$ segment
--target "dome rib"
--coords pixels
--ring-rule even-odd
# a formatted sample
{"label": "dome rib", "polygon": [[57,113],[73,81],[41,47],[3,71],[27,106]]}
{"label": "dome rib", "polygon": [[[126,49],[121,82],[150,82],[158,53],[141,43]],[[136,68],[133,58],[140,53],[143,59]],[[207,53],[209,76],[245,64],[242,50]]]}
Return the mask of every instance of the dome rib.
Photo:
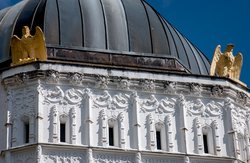
{"label": "dome rib", "polygon": [[152,47],[152,53],[157,54],[164,55],[169,54],[169,47],[165,45],[169,45],[167,43],[167,35],[166,35],[163,27],[156,12],[148,5],[145,2],[145,8],[148,14],[148,16],[150,24],[151,37]]}
{"label": "dome rib", "polygon": [[44,9],[46,4],[46,0],[40,0],[38,5],[37,6],[35,10],[34,15],[32,19],[31,28],[33,28],[37,26],[41,27],[43,30],[44,25],[44,21],[39,22],[41,21],[38,20],[44,20],[44,16],[45,12]]}
{"label": "dome rib", "polygon": [[123,1],[122,0],[120,1],[124,12],[126,24],[127,33],[128,41],[127,39],[128,47],[128,51],[131,51],[130,42],[130,34],[128,24],[127,11],[125,9]]}
{"label": "dome rib", "polygon": [[[167,32],[164,26],[164,24],[160,15],[157,13],[157,16],[159,20],[160,21],[165,34],[165,36],[168,36]],[[168,51],[167,55],[173,54],[171,52],[171,51],[169,39],[170,38],[166,37],[167,43],[168,45],[168,49],[167,47]]]}
{"label": "dome rib", "polygon": [[[169,27],[166,22],[166,20],[161,17],[161,18],[163,22],[165,31],[168,33],[170,33],[166,35],[170,37],[167,38],[169,38],[169,45],[170,45],[169,47],[171,52],[170,55],[175,56],[173,57],[179,58],[179,56],[176,44],[174,40],[173,34],[172,33],[169,28]],[[171,37],[171,45],[170,43],[170,39]]]}
{"label": "dome rib", "polygon": [[153,40],[152,42],[153,38],[152,33],[152,29],[150,20],[148,12],[146,7],[142,0],[140,0],[144,8],[147,20],[148,24],[149,32],[150,42],[151,48],[150,53],[154,53],[154,49]]}
{"label": "dome rib", "polygon": [[[61,31],[59,26],[60,22],[59,22],[60,20],[58,8],[57,0],[47,0],[46,2],[44,26],[43,30],[46,37],[46,41],[47,45],[61,45],[60,36]],[[49,21],[52,20],[54,21]]]}
{"label": "dome rib", "polygon": [[[122,51],[128,51],[128,41],[126,18],[125,20],[125,15],[121,1],[100,0],[102,1],[102,2],[106,25],[107,39],[107,45],[108,45],[107,49],[110,49]],[[118,42],[119,44],[116,43]]]}
{"label": "dome rib", "polygon": [[108,49],[108,41],[107,28],[106,19],[105,15],[104,8],[102,1],[103,0],[99,0],[101,7],[102,13],[104,24],[105,38],[105,49]]}
{"label": "dome rib", "polygon": [[185,38],[186,41],[188,46],[194,55],[194,58],[197,64],[197,67],[200,74],[202,73],[201,68],[201,66],[199,62],[198,63],[198,59],[197,56],[195,52],[191,46],[188,40]]}
{"label": "dome rib", "polygon": [[[180,48],[177,48],[181,51],[184,51],[179,53],[179,54],[182,55],[181,57],[183,60],[186,66],[190,69],[191,69],[191,67],[187,53],[187,52],[182,41],[180,36],[176,30],[175,28],[170,29],[173,30],[173,31],[176,36],[177,37],[179,38],[174,40],[178,43],[179,41],[180,45],[178,47]],[[185,58],[182,58],[183,57]]]}
{"label": "dome rib", "polygon": [[84,28],[83,23],[84,25],[83,18],[83,13],[82,9],[81,2],[82,1],[78,0],[79,10],[80,8],[79,12],[80,10],[81,23],[81,27],[82,37],[82,41],[81,45],[84,47],[85,46],[84,43],[85,36],[84,35]]}

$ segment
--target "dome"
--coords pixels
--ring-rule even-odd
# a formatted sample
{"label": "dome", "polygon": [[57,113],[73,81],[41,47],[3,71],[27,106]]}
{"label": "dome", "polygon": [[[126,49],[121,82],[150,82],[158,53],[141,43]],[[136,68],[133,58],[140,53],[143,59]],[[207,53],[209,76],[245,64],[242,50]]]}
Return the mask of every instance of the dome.
{"label": "dome", "polygon": [[[0,11],[0,63],[10,60],[10,42],[12,35],[17,35],[21,38],[22,27],[26,25],[30,27],[31,31],[37,26],[41,27],[44,32],[46,40],[46,46],[48,50],[48,58],[52,60],[74,61],[75,62],[87,59],[97,62],[104,62],[105,58],[107,60],[104,64],[110,61],[102,55],[106,54],[110,54],[108,58],[112,58],[115,54],[120,56],[119,62],[123,60],[123,55],[130,56],[126,61],[131,61],[130,65],[137,64],[129,58],[146,56],[152,58],[175,58],[189,73],[194,74],[209,75],[210,63],[203,53],[200,51],[182,35],[146,2],[142,0],[49,0],[24,0],[14,6],[4,9]],[[88,54],[95,52],[97,57],[92,59]]]}

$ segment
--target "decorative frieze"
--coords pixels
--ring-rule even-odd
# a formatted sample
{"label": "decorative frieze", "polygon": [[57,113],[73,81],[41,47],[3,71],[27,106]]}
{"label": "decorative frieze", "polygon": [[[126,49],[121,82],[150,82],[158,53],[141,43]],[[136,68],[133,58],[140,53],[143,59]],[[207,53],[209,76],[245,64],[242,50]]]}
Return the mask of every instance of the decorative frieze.
{"label": "decorative frieze", "polygon": [[16,163],[31,163],[36,162],[36,150],[25,150],[27,151],[16,152],[12,153],[11,156],[13,162]]}
{"label": "decorative frieze", "polygon": [[131,84],[129,79],[121,79],[118,84],[117,87],[123,90],[129,90],[130,88],[130,86]]}
{"label": "decorative frieze", "polygon": [[239,91],[237,91],[236,98],[236,102],[237,102],[242,105],[245,106],[247,104],[248,96],[246,93]]}
{"label": "decorative frieze", "polygon": [[108,76],[104,76],[98,75],[96,78],[97,81],[96,86],[98,88],[103,89],[107,89],[108,88],[109,80]]}
{"label": "decorative frieze", "polygon": [[142,80],[141,79],[142,89],[142,90],[150,92],[154,92],[156,87],[155,82],[153,80],[149,80],[146,79]]}
{"label": "decorative frieze", "polygon": [[164,83],[164,87],[165,93],[174,94],[175,94],[177,89],[176,86],[176,82],[172,82],[168,81]]}
{"label": "decorative frieze", "polygon": [[94,105],[94,107],[99,108],[105,108],[113,110],[120,109],[128,109],[128,104],[129,95],[124,94],[120,93],[116,95],[112,98],[108,91],[105,90],[103,93],[103,95],[96,95],[93,101]]}
{"label": "decorative frieze", "polygon": [[224,92],[224,88],[223,87],[219,85],[216,85],[211,87],[211,92],[213,96],[217,97],[221,97],[222,96]]}
{"label": "decorative frieze", "polygon": [[133,155],[126,154],[126,155],[121,154],[117,153],[106,153],[102,152],[104,153],[93,153],[94,163],[106,162],[119,163],[131,163],[136,162],[133,160],[135,160]]}
{"label": "decorative frieze", "polygon": [[49,83],[55,83],[55,84],[59,82],[60,77],[60,73],[57,71],[53,70],[49,70],[47,71],[46,72],[46,81]]}
{"label": "decorative frieze", "polygon": [[4,85],[13,85],[18,86],[17,83],[19,83],[19,86],[32,80],[39,79],[43,82],[44,81],[49,84],[68,83],[77,86],[91,85],[101,89],[107,89],[116,85],[118,89],[127,90],[132,89],[136,91],[141,90],[148,92],[156,92],[168,94],[182,93],[186,96],[193,96],[212,97],[220,98],[223,96],[228,96],[233,97],[235,93],[237,97],[236,102],[242,105],[248,105],[248,94],[238,89],[231,88],[220,85],[219,84],[215,85],[197,82],[193,82],[188,84],[185,82],[175,81],[171,81],[155,79],[149,79],[133,78],[117,76],[112,76],[96,74],[91,74],[75,72],[60,72],[52,69],[44,71],[42,70],[22,73],[3,79]]}
{"label": "decorative frieze", "polygon": [[180,157],[169,157],[165,156],[165,157],[150,156],[146,155],[148,156],[143,156],[142,161],[144,163],[182,163],[184,162],[184,158]]}
{"label": "decorative frieze", "polygon": [[56,87],[49,88],[45,88],[45,87],[41,89],[41,93],[44,98],[45,98],[44,103],[52,104],[56,104],[57,103],[63,105],[78,105],[81,103],[82,99],[83,92],[80,90],[79,90],[72,88],[65,91],[62,90],[60,86],[54,86]]}
{"label": "decorative frieze", "polygon": [[85,152],[72,150],[71,151],[55,150],[44,150],[43,153],[43,161],[47,163],[47,162],[52,163],[64,162],[77,163],[82,163],[86,162],[86,156]]}
{"label": "decorative frieze", "polygon": [[197,99],[194,103],[194,101],[186,101],[186,105],[185,106],[187,109],[187,115],[190,116],[195,116],[199,115],[203,117],[221,117],[222,113],[222,107],[223,105],[221,103],[212,101],[210,103],[204,104],[201,99]]}
{"label": "decorative frieze", "polygon": [[201,94],[202,89],[200,84],[194,83],[190,83],[189,88],[190,86],[190,91],[191,93],[196,95],[198,96],[202,95]]}
{"label": "decorative frieze", "polygon": [[69,73],[69,77],[68,75],[69,80],[72,85],[81,85],[84,77],[82,74],[78,73]]}
{"label": "decorative frieze", "polygon": [[165,97],[165,98],[158,101],[154,95],[150,95],[150,98],[148,99],[142,99],[141,106],[142,113],[143,112],[153,112],[161,114],[166,113],[172,113],[174,112],[175,102],[176,104],[176,99],[172,98],[168,99],[170,98]]}

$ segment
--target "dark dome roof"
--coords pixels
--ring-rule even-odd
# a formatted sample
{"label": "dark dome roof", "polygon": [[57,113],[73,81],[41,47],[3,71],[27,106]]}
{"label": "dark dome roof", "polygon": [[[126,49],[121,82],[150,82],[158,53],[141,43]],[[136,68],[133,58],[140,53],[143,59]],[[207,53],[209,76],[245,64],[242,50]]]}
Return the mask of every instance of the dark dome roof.
{"label": "dark dome roof", "polygon": [[3,62],[9,59],[10,50],[9,46],[11,37],[14,34],[21,37],[21,27],[27,25],[33,30],[35,26],[39,26],[44,30],[47,47],[53,47],[69,49],[103,51],[141,55],[148,55],[162,57],[172,57],[177,58],[192,74],[202,74],[207,75],[210,67],[208,59],[194,46],[173,27],[149,5],[144,0],[26,0],[19,3],[12,7],[4,9],[0,11],[0,61]]}

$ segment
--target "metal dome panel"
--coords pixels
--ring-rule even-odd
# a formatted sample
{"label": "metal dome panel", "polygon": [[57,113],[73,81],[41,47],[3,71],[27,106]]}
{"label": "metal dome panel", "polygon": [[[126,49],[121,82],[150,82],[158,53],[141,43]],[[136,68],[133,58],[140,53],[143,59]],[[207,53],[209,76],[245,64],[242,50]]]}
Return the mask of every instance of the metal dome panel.
{"label": "metal dome panel", "polygon": [[[82,51],[82,53],[60,54],[49,54],[49,58],[54,59],[80,61],[89,58],[85,52],[98,51],[99,61],[103,60],[101,53],[120,54],[156,57],[175,58],[189,71],[194,74],[201,74],[208,75],[208,71],[210,66],[208,59],[194,46],[148,4],[143,0],[70,0],[27,0],[21,2],[10,8],[0,11],[0,39],[4,41],[0,46],[0,61],[3,62],[10,59],[10,39],[13,34],[20,35],[22,26],[27,25],[32,29],[36,26],[40,26],[43,30],[45,34],[47,47],[72,50]],[[160,61],[158,65],[163,65],[164,61]],[[108,58],[106,63],[110,62]]]}

